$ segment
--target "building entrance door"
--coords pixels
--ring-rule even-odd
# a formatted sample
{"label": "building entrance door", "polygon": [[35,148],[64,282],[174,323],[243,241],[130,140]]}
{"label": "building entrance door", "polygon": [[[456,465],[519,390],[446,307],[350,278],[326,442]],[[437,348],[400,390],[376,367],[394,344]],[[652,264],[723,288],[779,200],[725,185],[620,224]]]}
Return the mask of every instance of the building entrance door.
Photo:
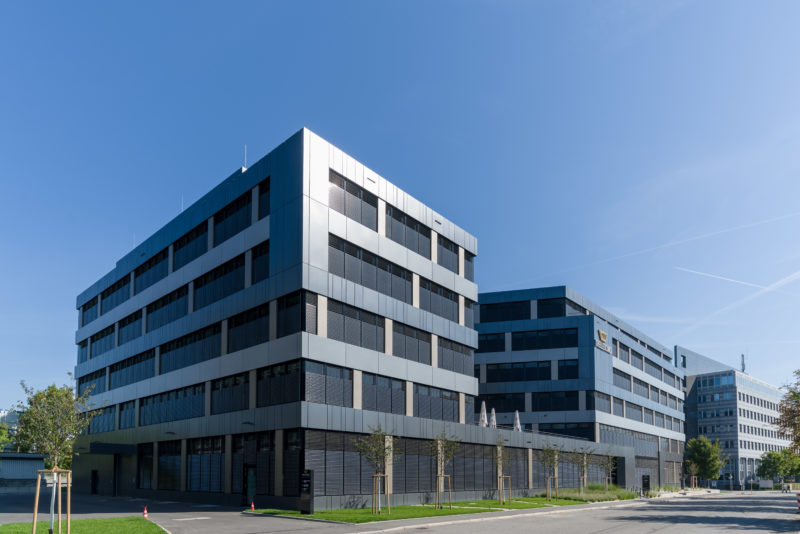
{"label": "building entrance door", "polygon": [[243,504],[248,505],[255,501],[256,489],[256,466],[245,464],[244,466],[242,494],[246,502]]}

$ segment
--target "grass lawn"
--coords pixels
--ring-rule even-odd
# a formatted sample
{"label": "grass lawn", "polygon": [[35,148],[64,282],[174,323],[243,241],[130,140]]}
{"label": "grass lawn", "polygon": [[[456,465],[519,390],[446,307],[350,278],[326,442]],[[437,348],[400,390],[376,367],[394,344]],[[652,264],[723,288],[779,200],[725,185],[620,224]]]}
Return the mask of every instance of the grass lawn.
{"label": "grass lawn", "polygon": [[319,511],[312,515],[304,515],[297,511],[276,509],[256,509],[255,512],[266,515],[297,517],[352,523],[359,523],[416,518],[445,516],[497,511],[480,507],[470,508],[436,509],[432,505],[422,506],[400,505],[391,507],[391,514],[387,514],[384,507],[382,514],[378,515],[371,513],[371,508],[329,510]]}
{"label": "grass lawn", "polygon": [[524,509],[546,507],[542,498],[540,503],[538,499],[523,499],[514,497],[510,500],[506,499],[505,503],[500,505],[498,499],[477,500],[461,501],[453,502],[453,506],[464,507],[493,508],[508,509]]}
{"label": "grass lawn", "polygon": [[[164,534],[163,530],[157,525],[140,517],[123,517],[119,518],[71,520],[71,533],[76,534],[103,534],[107,533],[122,534]],[[11,523],[0,526],[0,534],[31,534],[31,523],[27,523]],[[49,517],[47,521],[37,521],[37,533],[47,533],[49,528]],[[62,533],[66,533],[66,520],[62,518]],[[57,520],[54,524],[54,532],[58,531]]]}
{"label": "grass lawn", "polygon": [[600,502],[635,499],[638,495],[633,492],[622,489],[615,488],[607,491],[590,489],[586,490],[581,494],[578,489],[559,489],[559,499],[554,499],[555,492],[551,492],[551,501],[547,502],[543,493],[535,497],[529,497],[517,498],[519,500],[552,504],[557,505],[564,505],[595,502]]}

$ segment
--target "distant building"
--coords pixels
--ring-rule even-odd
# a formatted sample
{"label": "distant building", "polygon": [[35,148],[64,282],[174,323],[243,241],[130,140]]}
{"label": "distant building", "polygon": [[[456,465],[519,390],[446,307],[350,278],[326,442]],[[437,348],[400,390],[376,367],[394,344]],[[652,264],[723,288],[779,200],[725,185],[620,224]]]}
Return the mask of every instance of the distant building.
{"label": "distant building", "polygon": [[4,452],[0,452],[0,495],[27,493],[31,493],[35,491],[35,483],[37,476],[37,470],[44,469],[44,455],[26,453]]}
{"label": "distant building", "polygon": [[532,430],[581,438],[594,442],[631,446],[635,452],[635,486],[677,485],[681,482],[684,427],[682,369],[676,366],[670,350],[568,287],[558,286],[480,294],[477,318],[478,341],[475,376],[479,378],[479,397],[476,407],[483,401],[498,412],[498,423],[512,424],[515,411],[519,411],[521,424]]}
{"label": "distant building", "polygon": [[790,446],[790,440],[779,433],[775,425],[783,392],[778,388],[724,364],[680,346],[675,346],[676,359],[686,374],[686,440],[703,435],[713,441],[719,440],[729,460],[722,470],[718,484],[724,487],[737,486],[759,481],[755,473],[760,463],[760,458],[764,452],[781,450]]}

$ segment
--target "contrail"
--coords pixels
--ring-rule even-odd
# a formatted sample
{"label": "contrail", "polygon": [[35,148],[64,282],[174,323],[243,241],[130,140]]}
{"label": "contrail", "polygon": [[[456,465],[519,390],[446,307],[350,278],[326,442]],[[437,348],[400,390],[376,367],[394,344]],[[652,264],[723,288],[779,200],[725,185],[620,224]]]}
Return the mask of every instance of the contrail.
{"label": "contrail", "polygon": [[774,291],[800,278],[800,271],[797,271],[743,298],[733,302],[721,308],[696,322],[677,334],[676,337],[681,337],[695,330],[716,316],[736,308],[766,294]]}
{"label": "contrail", "polygon": [[676,267],[677,270],[681,271],[695,274],[729,282],[746,286],[751,287],[762,289],[766,288],[766,286],[756,284],[734,279],[718,275],[703,272],[681,267]]}

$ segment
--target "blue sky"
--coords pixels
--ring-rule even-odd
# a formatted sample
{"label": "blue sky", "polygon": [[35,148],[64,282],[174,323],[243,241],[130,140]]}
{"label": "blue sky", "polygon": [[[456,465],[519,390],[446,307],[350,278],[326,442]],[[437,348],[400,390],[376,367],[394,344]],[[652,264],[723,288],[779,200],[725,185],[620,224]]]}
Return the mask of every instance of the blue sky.
{"label": "blue sky", "polygon": [[800,364],[798,314],[800,255],[800,151],[796,150],[800,127],[800,41],[796,29],[800,6],[797,2],[589,2],[208,2],[0,3],[0,201],[2,205],[0,291],[1,359],[0,408],[21,398],[20,379],[36,386],[63,380],[74,365],[75,296],[114,266],[115,261],[181,211],[240,165],[245,143],[252,161],[305,125],[479,237],[477,279],[481,291],[567,284],[669,346],[678,343],[736,366],[743,351],[752,375],[781,385]]}

